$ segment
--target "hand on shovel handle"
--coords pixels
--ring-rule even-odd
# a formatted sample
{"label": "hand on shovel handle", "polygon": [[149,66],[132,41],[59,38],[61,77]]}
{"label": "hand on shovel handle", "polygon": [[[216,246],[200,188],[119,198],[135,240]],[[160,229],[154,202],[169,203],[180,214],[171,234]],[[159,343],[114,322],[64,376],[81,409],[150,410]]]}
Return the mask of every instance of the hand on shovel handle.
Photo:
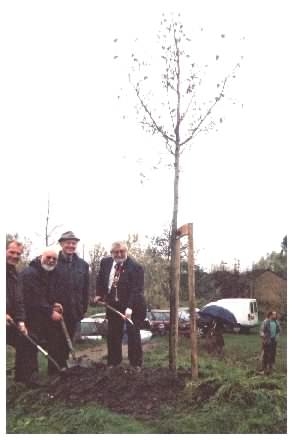
{"label": "hand on shovel handle", "polygon": [[61,314],[63,314],[63,308],[62,304],[58,303],[55,302],[53,305],[53,311],[55,311]]}

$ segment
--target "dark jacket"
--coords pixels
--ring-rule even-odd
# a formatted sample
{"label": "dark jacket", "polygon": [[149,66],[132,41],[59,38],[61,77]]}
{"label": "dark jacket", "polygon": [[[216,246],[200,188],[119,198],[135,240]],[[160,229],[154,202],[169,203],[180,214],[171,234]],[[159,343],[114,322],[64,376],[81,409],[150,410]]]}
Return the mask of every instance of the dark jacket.
{"label": "dark jacket", "polygon": [[25,320],[25,313],[23,297],[22,291],[18,281],[18,275],[16,270],[13,265],[6,264],[6,313],[10,315],[16,322],[23,321]]}
{"label": "dark jacket", "polygon": [[47,271],[41,267],[40,257],[38,257],[31,261],[29,267],[25,268],[20,275],[20,280],[22,287],[27,318],[28,323],[32,323],[44,318],[50,318],[53,310],[53,304],[52,300],[54,296],[56,288],[56,269],[52,271]]}
{"label": "dark jacket", "polygon": [[[144,304],[144,272],[143,267],[136,262],[132,258],[128,257],[123,264],[123,269],[121,273],[117,287],[117,291],[119,302],[123,308],[128,307],[132,309],[139,308]],[[101,260],[100,270],[97,277],[97,295],[100,296],[109,303],[113,302],[113,292],[108,293],[108,287],[109,277],[113,263],[113,257],[106,257]]]}
{"label": "dark jacket", "polygon": [[69,263],[62,253],[60,251],[56,268],[57,284],[56,294],[54,297],[54,302],[62,303],[64,310],[64,317],[72,321],[77,322],[81,320],[87,310],[89,297],[89,265],[75,254],[73,255],[72,262]]}
{"label": "dark jacket", "polygon": [[[271,334],[270,325],[270,319],[266,318],[262,323],[260,327],[260,335],[264,337],[265,338],[265,342],[270,342],[272,338]],[[277,335],[277,338],[281,331],[281,329],[279,321],[276,320],[276,337]]]}

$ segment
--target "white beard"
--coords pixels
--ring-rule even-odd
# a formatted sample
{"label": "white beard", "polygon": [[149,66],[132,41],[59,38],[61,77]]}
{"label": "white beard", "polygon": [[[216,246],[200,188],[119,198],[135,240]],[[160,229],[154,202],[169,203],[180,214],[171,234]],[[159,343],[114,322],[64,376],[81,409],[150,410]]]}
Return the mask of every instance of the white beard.
{"label": "white beard", "polygon": [[55,269],[56,265],[52,266],[50,266],[46,264],[42,263],[41,265],[44,270],[49,272]]}

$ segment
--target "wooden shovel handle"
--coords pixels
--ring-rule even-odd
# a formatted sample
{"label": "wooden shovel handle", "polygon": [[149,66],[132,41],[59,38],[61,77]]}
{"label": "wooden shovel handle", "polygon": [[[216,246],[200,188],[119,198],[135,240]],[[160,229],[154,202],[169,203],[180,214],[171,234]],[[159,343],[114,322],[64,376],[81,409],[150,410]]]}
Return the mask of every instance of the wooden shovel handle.
{"label": "wooden shovel handle", "polygon": [[123,314],[119,311],[113,307],[104,302],[100,301],[98,301],[98,304],[104,305],[104,306],[118,314],[122,319],[127,320],[130,324],[134,325],[133,321],[129,318],[128,318]]}
{"label": "wooden shovel handle", "polygon": [[70,351],[74,359],[75,359],[75,352],[72,343],[67,327],[63,318],[60,321],[62,329],[64,334]]}

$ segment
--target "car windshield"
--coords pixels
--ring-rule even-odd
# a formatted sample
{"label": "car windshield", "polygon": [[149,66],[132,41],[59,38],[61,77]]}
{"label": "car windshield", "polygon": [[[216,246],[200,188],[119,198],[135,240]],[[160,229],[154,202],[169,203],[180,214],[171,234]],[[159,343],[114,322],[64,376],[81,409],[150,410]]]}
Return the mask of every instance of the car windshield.
{"label": "car windshield", "polygon": [[152,312],[152,318],[155,320],[164,321],[168,321],[170,320],[170,316],[169,312]]}

